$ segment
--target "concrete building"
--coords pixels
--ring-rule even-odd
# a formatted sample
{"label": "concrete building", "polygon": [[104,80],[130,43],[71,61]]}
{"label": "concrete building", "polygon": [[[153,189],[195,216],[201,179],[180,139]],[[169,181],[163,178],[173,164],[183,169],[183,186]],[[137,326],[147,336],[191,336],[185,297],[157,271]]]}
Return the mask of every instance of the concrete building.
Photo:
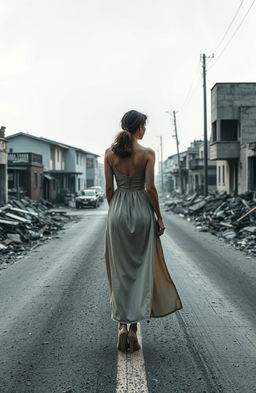
{"label": "concrete building", "polygon": [[256,191],[256,83],[216,83],[211,90],[211,120],[212,126],[210,150],[210,159],[217,161],[217,187],[220,192],[226,191],[229,193],[242,193],[248,191]]}
{"label": "concrete building", "polygon": [[[194,140],[185,152],[180,153],[180,158],[182,178],[183,188],[184,192],[190,194],[196,192],[203,193],[204,189],[204,144],[202,140]],[[178,164],[178,155],[175,154],[167,158],[164,163],[164,176],[165,190],[169,192],[174,191],[180,192],[181,190],[180,178]],[[210,192],[216,190],[216,163],[208,160],[208,188]]]}
{"label": "concrete building", "polygon": [[[190,193],[195,193],[193,192],[204,193],[204,142],[201,140],[196,140],[192,142],[186,152],[187,157],[186,162],[187,162],[188,176],[186,192]],[[208,160],[208,191],[215,191],[217,187],[216,184],[216,164],[214,161]],[[208,143],[208,150],[209,152],[210,143]]]}
{"label": "concrete building", "polygon": [[8,143],[5,137],[5,130],[6,128],[2,126],[0,129],[0,205],[4,205],[7,201],[8,196],[7,193],[7,160],[8,154],[7,149]]}
{"label": "concrete building", "polygon": [[[179,170],[178,163],[178,156],[179,155],[175,154],[170,156],[163,162],[164,184],[164,189],[166,192],[170,192],[175,191],[180,192],[181,190],[181,186]],[[183,187],[184,191],[186,189],[187,179],[186,156],[186,152],[181,152],[180,154],[180,158],[182,177]]]}
{"label": "concrete building", "polygon": [[8,136],[9,148],[9,153],[23,153],[24,151],[42,155],[43,169],[44,167],[43,176],[43,194],[44,198],[52,201],[63,202],[67,194],[73,194],[91,185],[95,185],[97,181],[96,175],[97,161],[98,155],[89,152],[79,148],[42,137],[38,137],[25,133],[20,132]]}

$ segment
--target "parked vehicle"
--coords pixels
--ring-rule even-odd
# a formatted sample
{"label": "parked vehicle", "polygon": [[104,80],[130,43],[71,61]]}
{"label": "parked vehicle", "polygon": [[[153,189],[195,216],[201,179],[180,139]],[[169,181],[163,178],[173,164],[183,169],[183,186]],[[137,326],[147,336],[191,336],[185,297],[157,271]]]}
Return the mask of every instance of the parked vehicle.
{"label": "parked vehicle", "polygon": [[103,190],[101,186],[93,186],[89,187],[89,189],[93,189],[97,191],[95,192],[97,192],[99,196],[99,200],[100,202],[104,202],[105,195]]}
{"label": "parked vehicle", "polygon": [[86,190],[81,190],[75,200],[76,204],[76,208],[82,208],[87,206],[91,206],[95,208],[97,208],[99,205],[99,196],[96,190],[94,189],[84,189]]}

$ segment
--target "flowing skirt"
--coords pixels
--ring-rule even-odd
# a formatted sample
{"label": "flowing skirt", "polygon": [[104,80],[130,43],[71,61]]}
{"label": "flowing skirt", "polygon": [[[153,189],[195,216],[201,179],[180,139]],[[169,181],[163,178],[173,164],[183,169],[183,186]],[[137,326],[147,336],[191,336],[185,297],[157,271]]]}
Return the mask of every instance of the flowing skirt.
{"label": "flowing skirt", "polygon": [[165,261],[160,238],[156,236],[157,227],[153,209],[147,197],[145,190],[121,190],[117,189],[112,198],[108,212],[105,242],[105,260],[110,292],[111,318],[116,321],[126,323],[135,323],[151,317],[163,317],[182,308],[182,304],[176,288],[169,274]]}

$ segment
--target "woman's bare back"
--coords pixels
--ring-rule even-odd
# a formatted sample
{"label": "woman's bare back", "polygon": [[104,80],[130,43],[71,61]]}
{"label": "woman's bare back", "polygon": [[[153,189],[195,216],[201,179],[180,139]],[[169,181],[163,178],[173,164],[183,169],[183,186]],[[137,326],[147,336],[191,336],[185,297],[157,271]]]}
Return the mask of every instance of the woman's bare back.
{"label": "woman's bare back", "polygon": [[127,176],[132,176],[132,175],[141,171],[145,169],[148,160],[148,156],[151,149],[142,146],[138,144],[136,144],[133,149],[131,157],[121,158],[115,154],[111,149],[108,149],[107,157],[112,168]]}

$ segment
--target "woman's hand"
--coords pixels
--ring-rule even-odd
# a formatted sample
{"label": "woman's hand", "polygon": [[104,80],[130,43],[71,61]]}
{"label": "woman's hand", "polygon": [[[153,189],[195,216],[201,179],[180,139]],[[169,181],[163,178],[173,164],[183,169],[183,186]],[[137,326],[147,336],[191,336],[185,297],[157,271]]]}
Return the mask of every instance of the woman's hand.
{"label": "woman's hand", "polygon": [[162,219],[158,219],[157,222],[158,229],[157,236],[160,236],[164,233],[165,227]]}

